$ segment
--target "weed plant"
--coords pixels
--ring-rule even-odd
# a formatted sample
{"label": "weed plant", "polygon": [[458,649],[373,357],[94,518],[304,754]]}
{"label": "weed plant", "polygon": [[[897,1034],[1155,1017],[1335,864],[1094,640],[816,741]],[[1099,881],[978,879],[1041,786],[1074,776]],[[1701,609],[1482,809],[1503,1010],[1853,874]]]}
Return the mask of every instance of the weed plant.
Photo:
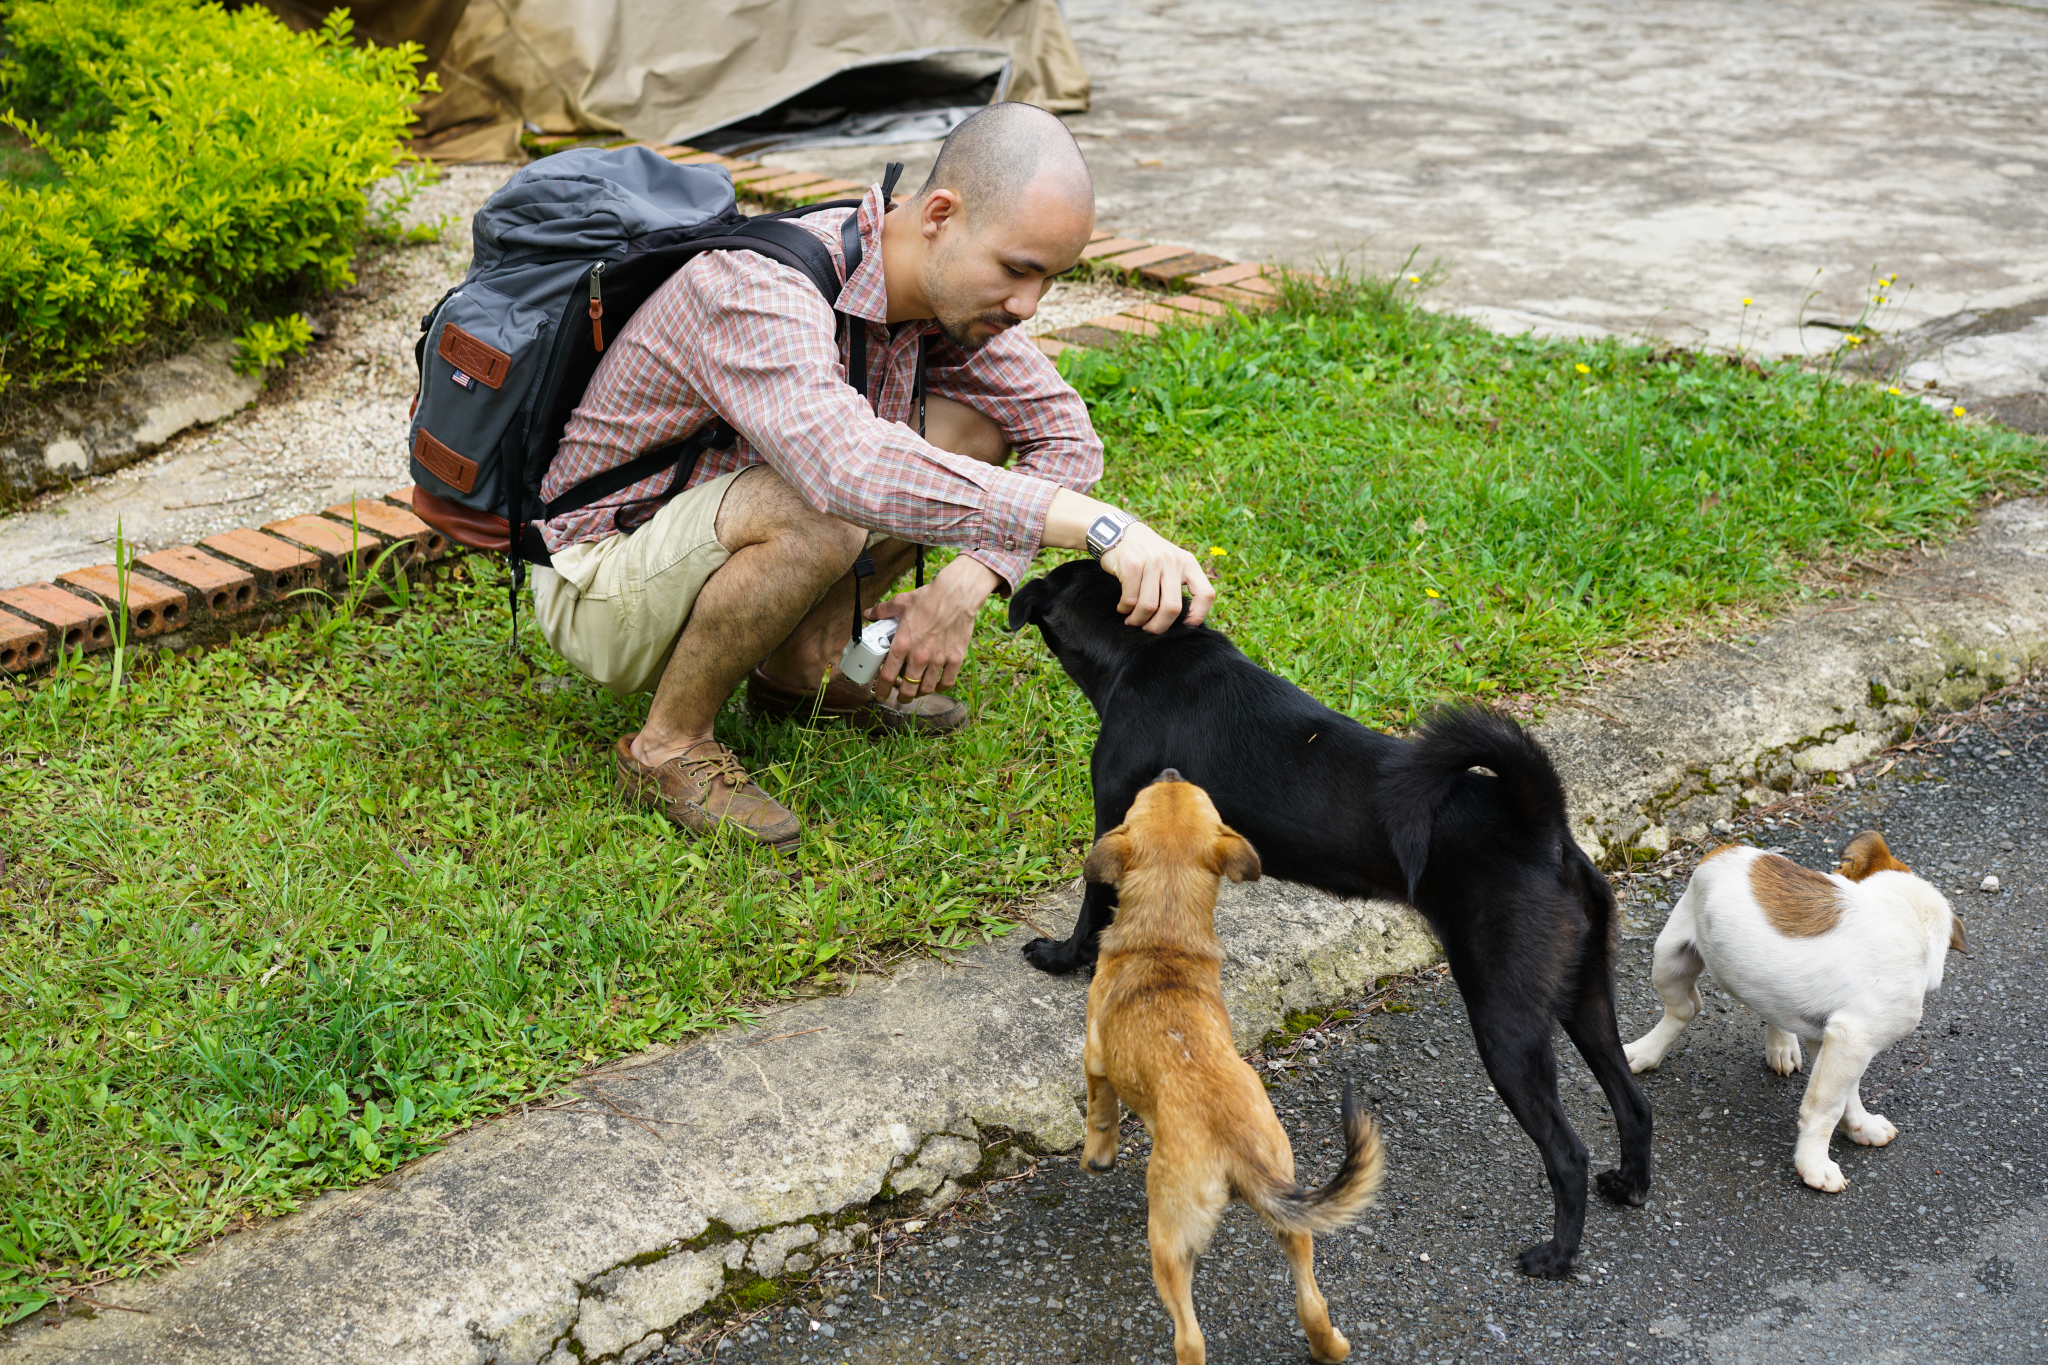
{"label": "weed plant", "polygon": [[[577,678],[529,632],[530,676],[508,656],[504,590],[474,559],[380,618],[364,614],[359,593],[270,634],[139,667],[110,706],[104,660],[72,660],[0,705],[0,1142],[0,1288],[20,1314],[44,1300],[41,1287],[160,1266],[241,1217],[282,1212],[325,1188],[365,1181],[594,1063],[733,1021],[777,995],[838,987],[904,953],[953,950],[1006,932],[1021,902],[1075,876],[1090,832],[1086,766],[1094,719],[1032,632],[1008,637],[992,602],[959,689],[978,721],[947,742],[887,741],[724,715],[719,733],[808,828],[803,851],[784,861],[727,840],[692,841],[612,792],[610,747],[645,711]],[[2039,487],[2044,453],[2036,441],[1940,416],[1911,398],[1802,371],[1598,345],[1503,338],[1417,308],[1396,288],[1375,283],[1296,297],[1276,315],[1068,363],[1109,444],[1103,493],[1204,554],[1221,586],[1217,619],[1256,658],[1365,721],[1397,727],[1433,699],[1553,688],[1579,677],[1583,658],[1723,603],[1768,604],[1793,593],[1802,559],[1942,536],[1991,490]]]}

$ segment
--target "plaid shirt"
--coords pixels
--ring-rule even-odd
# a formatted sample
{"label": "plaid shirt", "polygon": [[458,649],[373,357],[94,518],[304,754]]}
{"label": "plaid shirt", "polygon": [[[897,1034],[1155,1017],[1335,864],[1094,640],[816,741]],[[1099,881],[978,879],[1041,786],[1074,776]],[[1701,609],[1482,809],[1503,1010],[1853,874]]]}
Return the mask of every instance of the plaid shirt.
{"label": "plaid shirt", "polygon": [[[765,462],[818,509],[858,526],[969,553],[1014,588],[1038,550],[1044,519],[1057,486],[1086,492],[1102,474],[1102,449],[1081,399],[1031,341],[1013,328],[971,354],[948,340],[934,320],[887,325],[880,231],[881,192],[874,186],[857,210],[827,210],[795,220],[821,238],[843,272],[841,230],[848,212],[859,212],[864,258],[840,292],[838,310],[864,323],[872,408],[853,390],[835,313],[801,272],[744,250],[709,252],[694,259],[657,290],[612,340],[571,418],[542,487],[543,499],[682,437],[720,414],[741,436],[730,450],[706,450],[689,484]],[[920,338],[930,333],[928,391],[975,408],[999,423],[1015,456],[1011,468],[998,467],[936,448],[915,434],[912,394]],[[592,505],[541,524],[550,551],[638,526],[674,491],[665,470]]]}

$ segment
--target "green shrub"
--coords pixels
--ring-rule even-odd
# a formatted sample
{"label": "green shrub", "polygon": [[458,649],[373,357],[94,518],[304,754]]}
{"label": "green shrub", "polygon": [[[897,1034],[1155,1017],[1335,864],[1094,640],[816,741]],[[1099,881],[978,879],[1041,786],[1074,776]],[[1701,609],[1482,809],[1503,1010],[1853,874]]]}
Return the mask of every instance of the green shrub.
{"label": "green shrub", "polygon": [[32,388],[89,374],[111,356],[169,328],[220,324],[268,312],[298,294],[346,285],[365,226],[367,187],[398,165],[402,135],[421,87],[418,48],[352,47],[346,13],[338,11],[317,31],[295,35],[259,6],[231,13],[197,0],[17,0],[0,8],[9,54],[0,68],[1,123],[22,132],[57,168],[51,184],[0,183],[0,387]]}
{"label": "green shrub", "polygon": [[233,367],[239,374],[256,374],[281,363],[285,357],[301,353],[314,337],[310,323],[303,313],[292,313],[273,322],[263,321],[254,322],[241,334]]}

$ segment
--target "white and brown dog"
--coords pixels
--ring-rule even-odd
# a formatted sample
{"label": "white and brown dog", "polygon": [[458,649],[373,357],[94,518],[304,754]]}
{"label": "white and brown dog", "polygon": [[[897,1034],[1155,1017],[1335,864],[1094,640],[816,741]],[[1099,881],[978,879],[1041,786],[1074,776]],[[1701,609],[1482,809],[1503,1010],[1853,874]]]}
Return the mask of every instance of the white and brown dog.
{"label": "white and brown dog", "polygon": [[1801,1038],[1819,1046],[1801,1110],[1793,1165],[1808,1186],[1833,1193],[1847,1182],[1828,1150],[1835,1126],[1859,1144],[1885,1146],[1898,1132],[1893,1123],[1862,1108],[1860,1078],[1875,1055],[1919,1025],[1925,992],[1941,986],[1947,949],[1965,950],[1963,925],[1940,892],[1893,857],[1880,834],[1865,831],[1845,848],[1838,873],[1824,875],[1755,848],[1729,845],[1705,856],[1656,941],[1653,982],[1666,1011],[1655,1029],[1625,1048],[1631,1069],[1638,1073],[1658,1066],[1702,1005],[1694,982],[1705,968],[1723,989],[1766,1019],[1765,1061],[1782,1076],[1802,1068]]}

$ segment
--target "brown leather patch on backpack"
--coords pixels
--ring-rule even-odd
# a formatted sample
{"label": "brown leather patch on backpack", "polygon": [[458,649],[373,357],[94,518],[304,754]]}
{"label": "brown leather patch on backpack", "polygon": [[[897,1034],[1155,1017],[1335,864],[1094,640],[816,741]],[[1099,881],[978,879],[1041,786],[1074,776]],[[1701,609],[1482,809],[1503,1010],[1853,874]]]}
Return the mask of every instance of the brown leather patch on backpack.
{"label": "brown leather patch on backpack", "polygon": [[451,322],[442,327],[437,350],[439,355],[461,372],[494,389],[500,388],[509,370],[510,356],[473,336]]}
{"label": "brown leather patch on backpack", "polygon": [[1751,864],[1750,877],[1753,894],[1774,929],[1790,937],[1813,937],[1827,932],[1836,926],[1844,909],[1839,886],[1823,874],[1810,870],[1776,854],[1765,854]]}
{"label": "brown leather patch on backpack", "polygon": [[425,428],[421,427],[418,431],[412,457],[422,466],[451,486],[465,493],[473,492],[478,469],[478,465],[431,435]]}

